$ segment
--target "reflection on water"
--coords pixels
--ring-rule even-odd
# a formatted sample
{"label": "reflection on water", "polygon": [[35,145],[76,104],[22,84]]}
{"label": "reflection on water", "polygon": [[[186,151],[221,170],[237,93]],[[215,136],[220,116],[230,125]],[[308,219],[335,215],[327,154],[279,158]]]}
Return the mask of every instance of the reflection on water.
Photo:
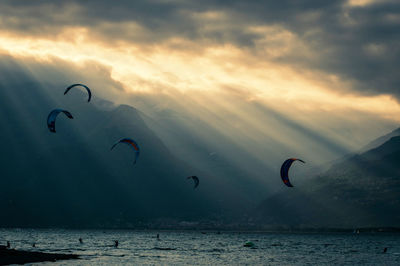
{"label": "reflection on water", "polygon": [[[306,234],[300,233],[256,233],[208,232],[204,234],[197,232],[155,231],[93,230],[39,230],[17,229],[0,229],[0,244],[5,244],[7,240],[11,242],[11,248],[49,252],[72,253],[82,255],[79,264],[149,264],[210,264],[214,265],[229,264],[247,264],[258,265],[262,264],[277,265],[320,265],[345,264],[352,265],[356,264],[379,265],[400,265],[400,234],[368,233],[358,235],[343,233]],[[254,247],[244,247],[245,242],[254,242]],[[76,261],[65,261],[65,264],[76,264]],[[118,248],[113,247],[116,239],[119,243]],[[387,252],[383,253],[384,247],[388,247]],[[82,244],[78,239],[82,237]],[[160,238],[156,239],[159,232]]]}

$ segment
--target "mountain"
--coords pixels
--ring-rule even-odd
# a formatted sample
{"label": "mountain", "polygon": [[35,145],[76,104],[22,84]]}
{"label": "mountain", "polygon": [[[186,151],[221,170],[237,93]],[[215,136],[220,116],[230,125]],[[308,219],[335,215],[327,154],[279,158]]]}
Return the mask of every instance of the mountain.
{"label": "mountain", "polygon": [[364,147],[362,148],[360,152],[362,153],[375,148],[381,145],[393,137],[398,136],[400,136],[400,128],[398,128],[389,133],[374,140],[369,143]]}
{"label": "mountain", "polygon": [[[64,97],[63,89],[39,83],[34,79],[21,73],[2,73],[0,84],[0,144],[2,148],[0,155],[0,208],[2,215],[0,226],[27,227],[127,227],[148,226],[152,224],[164,225],[166,221],[186,221],[219,220],[238,209],[245,208],[246,201],[243,195],[233,186],[227,186],[218,178],[193,167],[177,159],[142,119],[144,115],[133,107],[125,105],[115,106],[95,97],[92,103],[85,102],[87,95],[78,89],[72,90]],[[67,119],[62,113],[57,119],[56,134],[49,132],[46,125],[47,114],[54,108],[63,108],[71,112],[75,119]],[[120,145],[110,152],[110,146],[122,137],[131,137],[139,143],[141,152],[137,165],[133,165],[133,153],[127,145]],[[193,183],[185,177],[196,174],[201,178],[199,189],[193,190]]]}
{"label": "mountain", "polygon": [[293,227],[377,227],[400,226],[400,136],[391,138],[380,146],[358,155],[353,156],[332,166],[329,170],[301,184],[296,184],[293,189],[286,188],[281,192],[263,201],[257,209],[257,221],[267,227]]}

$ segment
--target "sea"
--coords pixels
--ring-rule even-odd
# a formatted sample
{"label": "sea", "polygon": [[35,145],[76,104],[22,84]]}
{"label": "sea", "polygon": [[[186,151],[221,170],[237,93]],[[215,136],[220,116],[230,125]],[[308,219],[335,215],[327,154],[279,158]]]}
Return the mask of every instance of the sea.
{"label": "sea", "polygon": [[[114,230],[17,229],[0,229],[0,244],[5,244],[8,240],[14,249],[47,252],[76,254],[80,255],[80,259],[74,260],[29,264],[32,265],[400,265],[400,233],[394,233],[316,233],[271,232],[257,233],[252,232],[198,231],[152,231]],[[115,240],[118,240],[118,247],[115,247]],[[78,242],[81,237],[82,243]]]}

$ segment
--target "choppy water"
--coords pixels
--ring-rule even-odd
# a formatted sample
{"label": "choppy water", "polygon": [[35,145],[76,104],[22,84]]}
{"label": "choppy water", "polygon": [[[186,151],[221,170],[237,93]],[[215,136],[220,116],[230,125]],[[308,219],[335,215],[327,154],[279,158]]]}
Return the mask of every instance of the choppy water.
{"label": "choppy water", "polygon": [[[86,230],[50,230],[0,229],[0,243],[5,244],[7,240],[11,242],[11,247],[19,249],[63,253],[72,253],[82,255],[80,260],[58,262],[57,264],[86,265],[100,264],[107,265],[129,264],[140,265],[152,265],[156,264],[169,265],[293,265],[353,265],[357,264],[368,265],[400,265],[400,234],[378,233],[363,233],[356,235],[345,233],[248,233],[208,232],[204,235],[200,232],[133,231],[111,230],[104,231]],[[252,241],[256,245],[254,249],[242,246],[248,241]],[[119,248],[113,247],[114,240],[119,240]],[[383,253],[384,246],[388,248],[387,253]],[[160,236],[160,240],[155,239],[158,232]],[[81,236],[83,244],[78,241]],[[32,247],[32,243],[36,243],[36,247]]]}

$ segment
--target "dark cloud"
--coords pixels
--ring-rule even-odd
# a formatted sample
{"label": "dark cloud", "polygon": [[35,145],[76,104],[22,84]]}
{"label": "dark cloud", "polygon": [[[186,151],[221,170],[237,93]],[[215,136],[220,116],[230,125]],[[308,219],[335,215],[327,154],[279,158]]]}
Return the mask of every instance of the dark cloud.
{"label": "dark cloud", "polygon": [[[115,41],[130,41],[138,43],[156,44],[166,39],[178,36],[198,42],[232,43],[258,53],[255,43],[264,38],[266,33],[248,30],[252,26],[278,26],[295,34],[298,40],[304,42],[313,55],[311,56],[300,49],[273,59],[282,63],[293,64],[301,68],[310,68],[338,76],[352,83],[358,92],[368,94],[391,94],[400,99],[400,81],[398,73],[400,66],[400,3],[393,1],[382,1],[364,6],[350,6],[344,0],[323,1],[311,0],[293,1],[289,0],[273,1],[228,1],[216,0],[194,1],[164,0],[142,1],[74,1],[56,2],[48,0],[30,1],[1,1],[0,8],[0,25],[7,30],[20,32],[25,34],[48,35],[58,35],[65,27],[82,26],[90,28],[89,34],[108,43]],[[264,60],[272,60],[265,55]]]}
{"label": "dark cloud", "polygon": [[[239,44],[250,44],[253,39],[257,38],[257,34],[251,34],[247,31],[246,26],[255,24],[274,23],[291,25],[297,15],[306,12],[323,9],[327,12],[337,3],[333,1],[328,4],[321,5],[319,1],[310,2],[274,1],[267,2],[263,1],[253,1],[249,3],[241,1],[220,1],[216,0],[196,1],[119,1],[115,2],[90,0],[86,1],[74,1],[56,2],[48,0],[29,2],[16,0],[18,1],[3,1],[0,5],[3,25],[18,31],[40,34],[47,34],[43,29],[56,33],[66,26],[89,26],[93,30],[106,30],[106,36],[111,35],[117,39],[130,39],[136,41],[143,41],[142,36],[129,35],[125,30],[123,23],[135,22],[148,31],[152,38],[144,41],[155,41],[177,35],[196,39],[207,38],[222,42],[229,42],[234,41]],[[223,18],[215,18],[195,16],[206,12],[221,12],[227,16]],[[112,30],[103,24],[116,25]],[[205,31],[206,25],[216,26]],[[215,27],[222,22],[223,27]]]}

